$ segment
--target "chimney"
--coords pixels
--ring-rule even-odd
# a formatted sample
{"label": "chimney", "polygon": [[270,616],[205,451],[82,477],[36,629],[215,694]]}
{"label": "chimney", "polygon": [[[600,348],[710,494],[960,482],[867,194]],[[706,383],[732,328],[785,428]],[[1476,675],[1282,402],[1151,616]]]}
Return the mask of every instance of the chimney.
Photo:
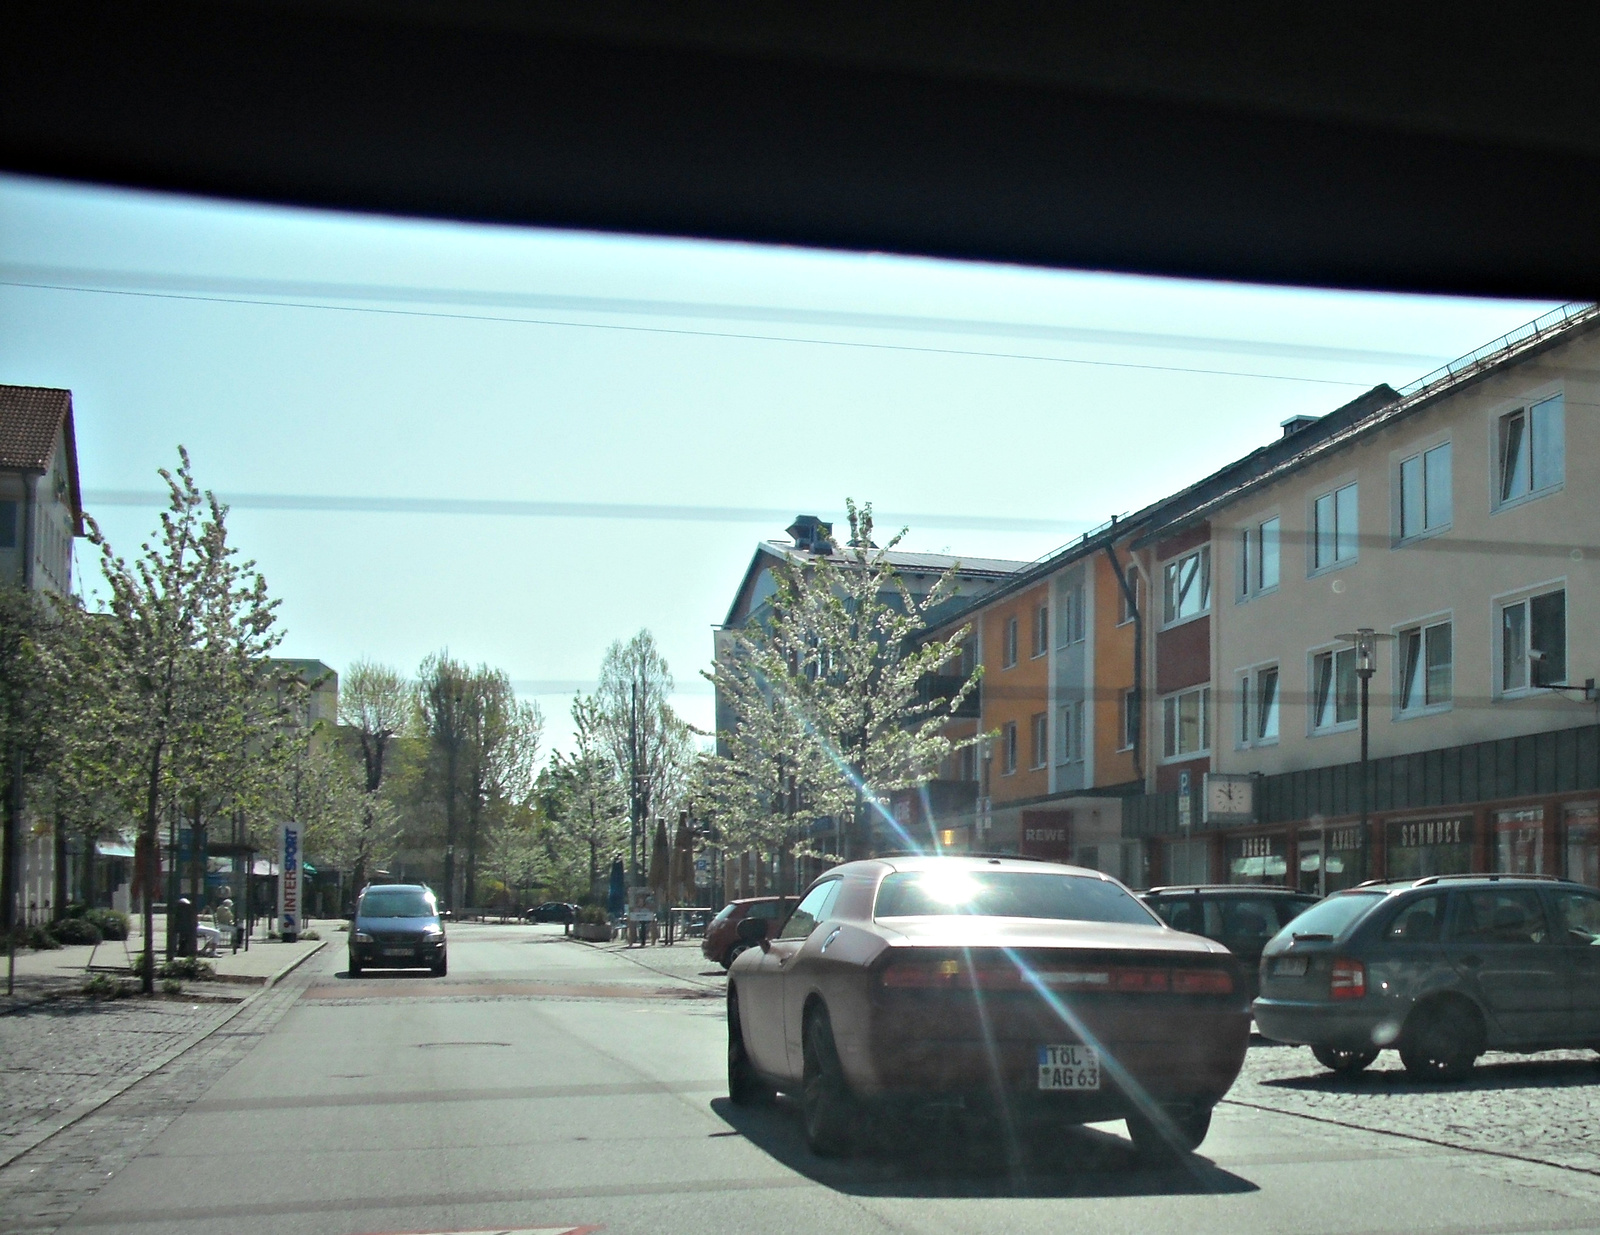
{"label": "chimney", "polygon": [[798,514],[794,522],[786,530],[791,537],[794,549],[823,555],[830,554],[832,550],[831,537],[831,523],[823,522],[813,515]]}
{"label": "chimney", "polygon": [[1282,436],[1287,438],[1315,424],[1321,418],[1303,415],[1290,417],[1281,422]]}

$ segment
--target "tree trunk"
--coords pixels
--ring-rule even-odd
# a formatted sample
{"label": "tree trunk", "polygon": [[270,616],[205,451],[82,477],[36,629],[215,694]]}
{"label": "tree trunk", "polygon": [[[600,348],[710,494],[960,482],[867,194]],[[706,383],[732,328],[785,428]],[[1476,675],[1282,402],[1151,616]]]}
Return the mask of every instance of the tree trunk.
{"label": "tree trunk", "polygon": [[447,782],[445,788],[446,824],[444,868],[445,901],[448,908],[456,908],[454,887],[455,871],[454,848],[456,837],[456,787],[457,759],[453,748],[447,755]]}
{"label": "tree trunk", "polygon": [[0,862],[3,866],[3,877],[0,881],[0,897],[3,901],[0,923],[8,935],[17,925],[16,905],[19,887],[18,868],[20,844],[22,781],[22,757],[20,751],[13,753],[10,763],[5,804],[3,850],[0,854]]}
{"label": "tree trunk", "polygon": [[86,829],[83,834],[84,852],[79,881],[78,900],[87,907],[94,907],[97,888],[97,836],[94,829]]}
{"label": "tree trunk", "polygon": [[66,832],[59,808],[55,811],[52,824],[54,856],[53,869],[53,890],[52,895],[54,920],[61,920],[65,915],[69,897],[67,862],[68,852]]}
{"label": "tree trunk", "polygon": [[481,814],[481,803],[478,789],[474,787],[468,806],[466,865],[464,875],[464,899],[467,906],[476,906],[476,880],[478,856],[478,837]]}
{"label": "tree trunk", "polygon": [[159,791],[162,753],[159,743],[153,749],[147,791],[147,800],[142,829],[145,842],[144,858],[147,868],[143,873],[142,888],[143,900],[142,911],[143,959],[141,975],[141,991],[147,995],[154,995],[154,885],[160,874],[158,823]]}

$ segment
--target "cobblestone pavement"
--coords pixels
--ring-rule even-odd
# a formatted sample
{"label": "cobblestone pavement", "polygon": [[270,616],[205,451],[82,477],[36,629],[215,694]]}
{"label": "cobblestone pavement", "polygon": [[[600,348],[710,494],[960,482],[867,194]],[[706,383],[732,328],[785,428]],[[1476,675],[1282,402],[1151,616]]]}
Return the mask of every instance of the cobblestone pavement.
{"label": "cobblestone pavement", "polygon": [[97,1002],[78,996],[64,996],[18,1009],[0,1017],[0,1162],[8,1161],[94,1101],[128,1085],[199,1034],[212,1030],[237,1012],[239,1003],[192,1003],[134,998]]}
{"label": "cobblestone pavement", "polygon": [[[247,1054],[291,1007],[324,966],[332,967],[336,954],[325,952],[300,967],[276,985],[241,1004],[203,1006],[192,1012],[187,1005],[145,1005],[146,1012],[157,1017],[171,1010],[190,1016],[188,1034],[178,1035],[176,1019],[126,1022],[118,1034],[128,1039],[141,1039],[140,1023],[151,1033],[176,1035],[167,1040],[178,1047],[202,1033],[199,1040],[88,1115],[0,1168],[0,1232],[49,1232],[66,1222],[87,1200]],[[107,1044],[108,1058],[126,1065],[132,1057]],[[26,1028],[25,1037],[54,1037],[36,1022]],[[9,1022],[22,1017],[0,1017],[0,1032],[10,1032]],[[116,1013],[133,1005],[120,1002],[103,1006]],[[8,1105],[12,1077],[4,1073]]]}
{"label": "cobblestone pavement", "polygon": [[1308,1048],[1256,1042],[1252,1047],[1243,1072],[1226,1102],[1295,1114],[1359,1129],[1398,1134],[1429,1142],[1600,1175],[1600,1122],[1594,1117],[1600,1093],[1600,1062],[1593,1051],[1558,1051],[1529,1056],[1492,1052],[1481,1057],[1472,1075],[1460,1083],[1418,1083],[1407,1078],[1396,1052],[1385,1050],[1368,1070],[1352,1078],[1337,1076],[1318,1065]]}

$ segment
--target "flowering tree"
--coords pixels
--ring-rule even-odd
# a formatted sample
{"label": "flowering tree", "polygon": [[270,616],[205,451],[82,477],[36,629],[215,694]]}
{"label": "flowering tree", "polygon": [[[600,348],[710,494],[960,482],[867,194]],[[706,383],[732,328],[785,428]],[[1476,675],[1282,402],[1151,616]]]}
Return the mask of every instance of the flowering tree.
{"label": "flowering tree", "polygon": [[840,859],[864,855],[870,844],[870,812],[883,813],[887,793],[929,781],[950,753],[978,739],[953,740],[944,733],[946,722],[977,684],[982,669],[974,671],[951,697],[925,698],[919,684],[959,658],[965,627],[942,639],[921,639],[930,613],[954,594],[957,568],[951,567],[922,597],[912,593],[888,557],[907,533],[904,528],[881,548],[874,543],[871,506],[847,501],[850,535],[846,545],[832,544],[833,552],[774,567],[776,588],[767,617],[738,632],[707,676],[739,717],[706,774],[726,832],[788,853],[817,816],[842,819]]}

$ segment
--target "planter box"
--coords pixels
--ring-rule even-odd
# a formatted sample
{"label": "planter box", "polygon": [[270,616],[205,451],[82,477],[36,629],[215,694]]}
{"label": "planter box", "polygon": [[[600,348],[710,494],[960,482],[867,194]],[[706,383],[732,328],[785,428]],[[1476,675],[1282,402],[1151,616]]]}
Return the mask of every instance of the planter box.
{"label": "planter box", "polygon": [[580,940],[594,942],[608,942],[611,938],[611,929],[609,925],[601,924],[588,924],[580,923],[573,926],[574,936]]}

